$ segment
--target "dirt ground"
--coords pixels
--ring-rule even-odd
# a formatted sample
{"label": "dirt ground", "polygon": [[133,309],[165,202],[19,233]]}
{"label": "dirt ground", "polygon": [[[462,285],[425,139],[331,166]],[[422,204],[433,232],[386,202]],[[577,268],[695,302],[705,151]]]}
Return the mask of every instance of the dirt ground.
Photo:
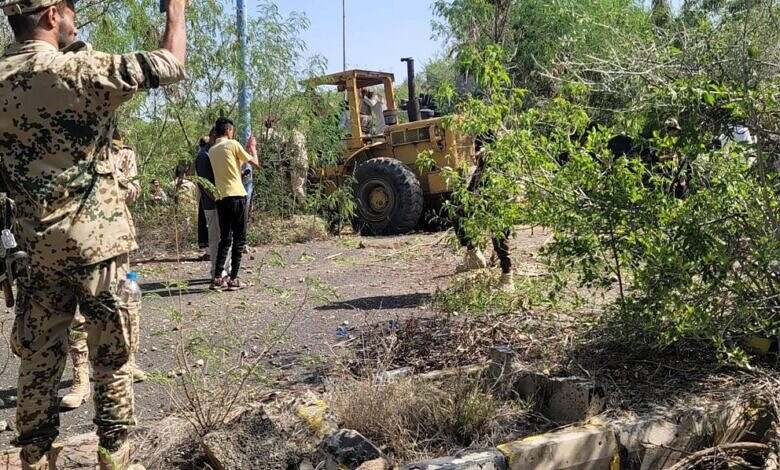
{"label": "dirt ground", "polygon": [[[270,331],[279,331],[289,325],[283,340],[274,348],[270,362],[275,369],[274,379],[279,386],[318,384],[318,367],[326,363],[339,339],[336,334],[337,327],[347,322],[348,328],[379,324],[394,320],[437,315],[430,305],[430,297],[437,289],[446,286],[459,260],[459,255],[448,246],[444,233],[426,233],[398,237],[366,238],[348,236],[296,245],[255,247],[244,259],[242,280],[253,285],[237,292],[213,292],[208,290],[208,262],[184,262],[146,263],[138,265],[144,297],[139,365],[152,374],[152,380],[135,385],[136,413],[139,424],[168,415],[170,406],[165,387],[158,379],[177,369],[173,351],[178,337],[208,336],[210,340],[235,340],[237,336],[249,351],[262,347]],[[14,421],[18,361],[12,357],[0,379],[0,420]],[[92,401],[77,410],[61,414],[61,435],[71,435],[92,430]],[[520,231],[514,241],[516,266],[531,261],[533,254],[548,236],[542,232]],[[14,432],[0,432],[0,450],[8,448]],[[62,396],[72,381],[69,363],[60,386]],[[7,334],[13,314],[7,310],[1,317]],[[0,350],[0,367],[9,353],[4,344]],[[188,258],[198,254],[192,252],[182,254]]]}

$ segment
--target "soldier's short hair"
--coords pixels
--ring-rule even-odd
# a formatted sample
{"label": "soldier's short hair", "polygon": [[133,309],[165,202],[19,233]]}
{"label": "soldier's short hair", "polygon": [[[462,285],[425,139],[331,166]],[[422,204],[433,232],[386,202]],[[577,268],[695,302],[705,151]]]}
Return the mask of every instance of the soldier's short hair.
{"label": "soldier's short hair", "polygon": [[[15,38],[24,38],[28,37],[39,23],[43,14],[48,8],[48,6],[29,13],[9,16],[7,17],[8,21]],[[73,0],[64,0],[56,5],[61,12],[65,7],[69,7],[75,11],[75,5]]]}
{"label": "soldier's short hair", "polygon": [[235,128],[233,121],[227,118],[219,118],[216,122],[214,128],[215,134],[217,137],[221,137],[227,135],[229,129]]}

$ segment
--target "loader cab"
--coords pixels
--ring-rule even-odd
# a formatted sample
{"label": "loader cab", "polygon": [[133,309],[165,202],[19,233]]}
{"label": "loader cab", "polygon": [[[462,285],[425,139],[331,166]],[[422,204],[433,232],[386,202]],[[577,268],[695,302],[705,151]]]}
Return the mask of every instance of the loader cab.
{"label": "loader cab", "polygon": [[346,93],[346,100],[345,119],[341,120],[346,123],[346,133],[345,144],[348,150],[359,150],[372,142],[377,135],[369,130],[372,126],[366,126],[369,115],[361,111],[363,103],[363,94],[367,89],[382,85],[386,103],[386,108],[381,117],[383,121],[381,127],[397,125],[398,119],[398,113],[395,102],[394,83],[394,77],[393,73],[376,72],[361,70],[351,70],[320,77],[308,81],[307,83],[314,86],[336,86],[338,90]]}

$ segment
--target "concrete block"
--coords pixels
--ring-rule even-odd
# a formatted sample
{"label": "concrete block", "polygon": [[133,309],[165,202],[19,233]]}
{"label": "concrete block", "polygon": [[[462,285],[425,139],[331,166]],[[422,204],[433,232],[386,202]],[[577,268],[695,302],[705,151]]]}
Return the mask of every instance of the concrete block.
{"label": "concrete block", "polygon": [[561,424],[568,424],[583,421],[601,412],[605,404],[604,394],[599,392],[593,383],[574,377],[566,378],[550,378],[546,380],[544,398],[542,405],[542,413],[551,420]]}
{"label": "concrete block", "polygon": [[591,382],[577,377],[552,378],[530,370],[525,370],[519,367],[514,370],[511,380],[514,396],[535,402],[538,408],[547,418],[560,424],[570,424],[580,422],[601,412],[605,404],[605,394]]}
{"label": "concrete block", "polygon": [[517,397],[527,400],[534,400],[538,399],[542,392],[542,388],[547,381],[547,377],[542,374],[528,370],[518,369],[514,373],[512,378],[514,391]]}
{"label": "concrete block", "polygon": [[639,469],[657,468],[665,462],[679,460],[679,455],[666,448],[678,439],[679,427],[674,423],[662,418],[645,419],[619,425],[614,427],[621,451],[621,461],[626,468]]}
{"label": "concrete block", "polygon": [[442,458],[428,461],[410,464],[403,467],[403,470],[507,470],[507,466],[506,459],[503,454],[496,449],[491,449],[483,451],[468,453],[459,456]]}
{"label": "concrete block", "polygon": [[383,457],[378,459],[372,460],[364,463],[359,466],[356,470],[386,470],[390,467],[388,463]]}
{"label": "concrete block", "polygon": [[617,441],[612,430],[605,426],[588,425],[581,427],[571,428],[555,432],[538,435],[498,446],[498,450],[506,456],[510,470],[607,470],[619,468],[619,458]]}
{"label": "concrete block", "polygon": [[516,354],[509,346],[501,346],[491,348],[490,353],[490,364],[488,370],[489,377],[493,380],[498,381],[502,381],[507,375],[511,373],[516,363],[515,360]]}

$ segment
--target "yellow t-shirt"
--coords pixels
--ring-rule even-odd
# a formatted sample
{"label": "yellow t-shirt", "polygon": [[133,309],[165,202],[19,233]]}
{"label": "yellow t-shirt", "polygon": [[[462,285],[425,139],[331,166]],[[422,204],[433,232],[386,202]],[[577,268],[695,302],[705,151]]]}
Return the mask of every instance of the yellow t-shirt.
{"label": "yellow t-shirt", "polygon": [[238,196],[246,197],[247,194],[242,183],[241,170],[241,165],[251,158],[239,142],[223,137],[218,139],[214,145],[209,149],[209,159],[214,173],[216,193],[217,200],[227,197]]}

